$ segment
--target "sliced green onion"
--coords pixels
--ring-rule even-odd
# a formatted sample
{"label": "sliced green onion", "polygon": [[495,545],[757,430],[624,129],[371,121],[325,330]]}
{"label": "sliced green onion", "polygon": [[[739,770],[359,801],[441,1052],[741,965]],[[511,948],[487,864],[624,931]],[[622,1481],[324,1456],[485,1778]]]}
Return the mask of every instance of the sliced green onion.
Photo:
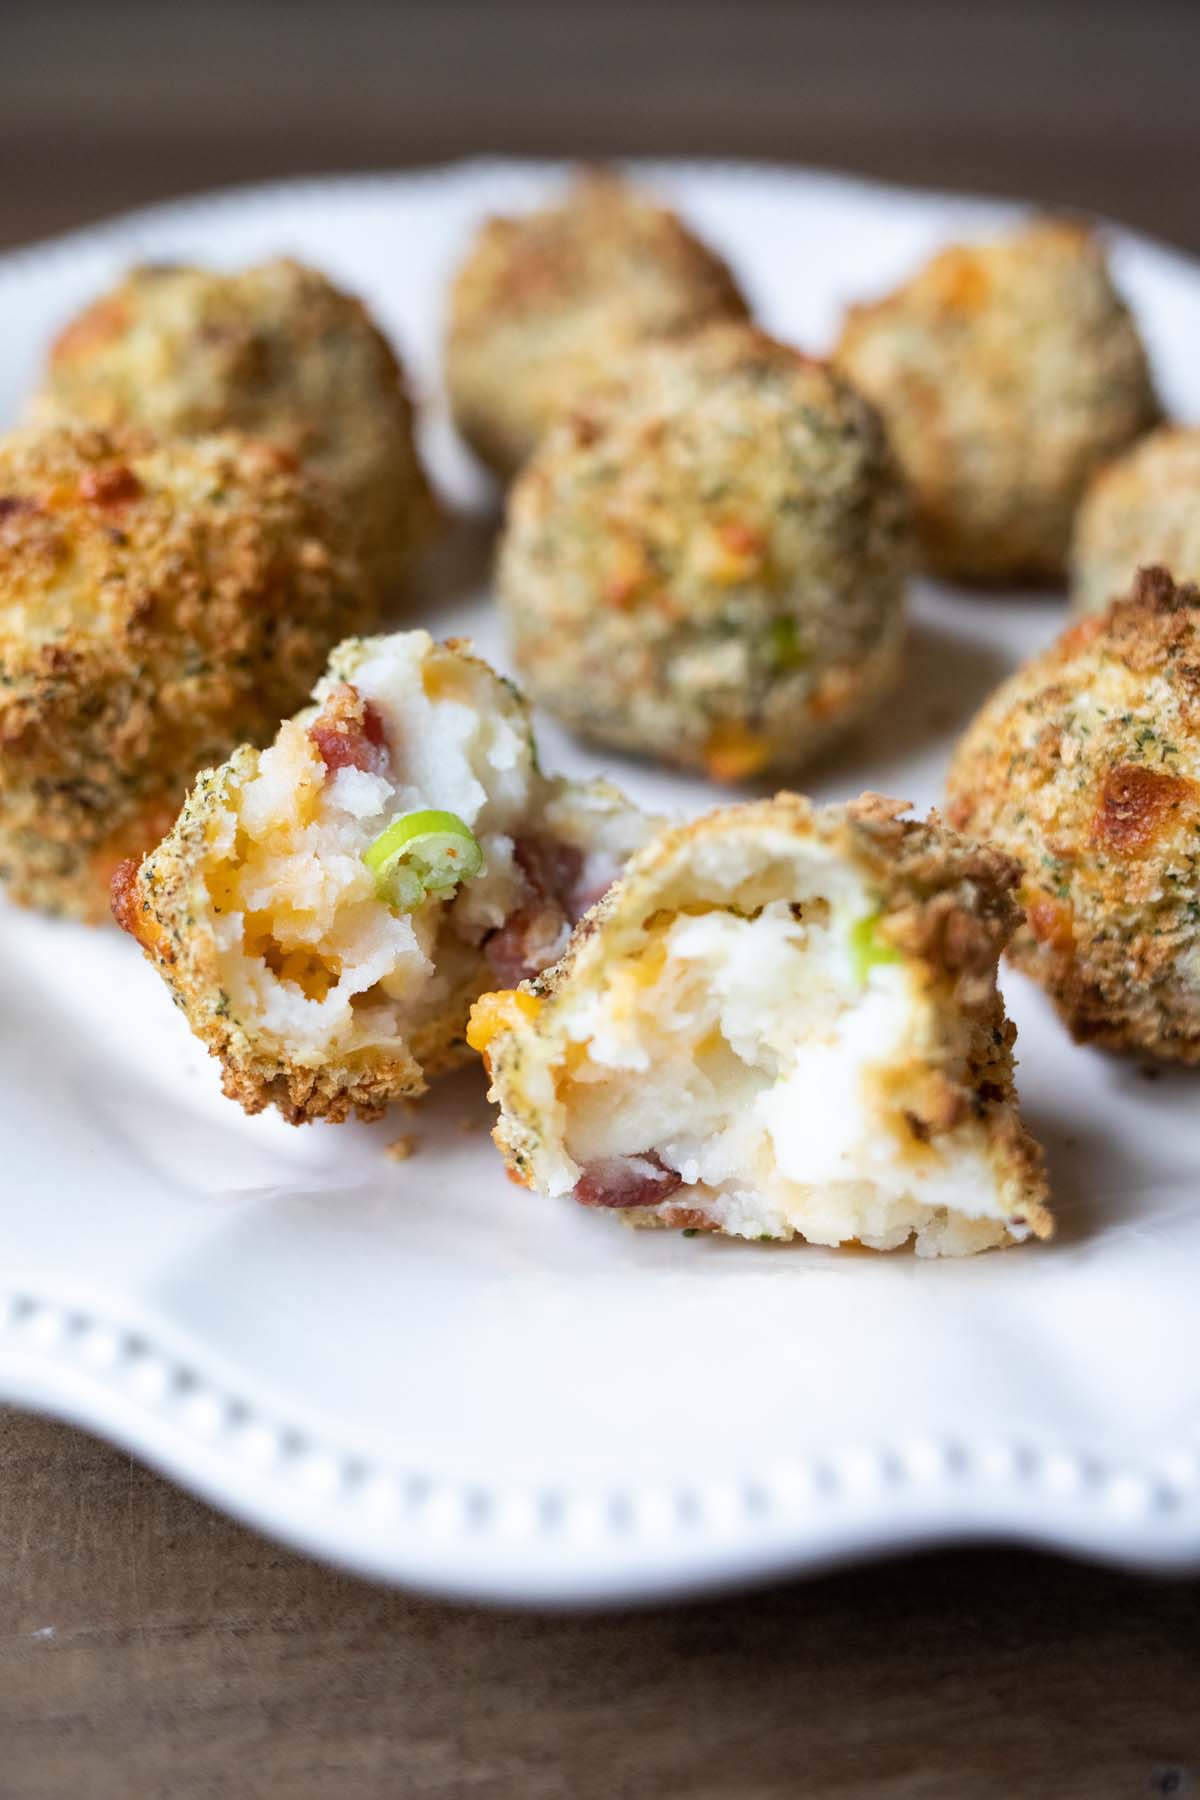
{"label": "sliced green onion", "polygon": [[798,624],[794,618],[784,615],[772,620],[767,631],[767,648],[770,661],[776,668],[785,669],[794,668],[806,660],[806,652],[801,642]]}
{"label": "sliced green onion", "polygon": [[901,953],[881,936],[878,928],[883,912],[878,910],[857,920],[851,929],[849,936],[851,959],[857,979],[862,985],[867,982],[870,972],[874,967],[901,962]]}
{"label": "sliced green onion", "polygon": [[412,911],[429,896],[444,897],[461,883],[477,875],[484,867],[481,847],[465,823],[451,811],[417,810],[395,818],[364,852],[362,860],[374,876],[379,897],[397,911]]}

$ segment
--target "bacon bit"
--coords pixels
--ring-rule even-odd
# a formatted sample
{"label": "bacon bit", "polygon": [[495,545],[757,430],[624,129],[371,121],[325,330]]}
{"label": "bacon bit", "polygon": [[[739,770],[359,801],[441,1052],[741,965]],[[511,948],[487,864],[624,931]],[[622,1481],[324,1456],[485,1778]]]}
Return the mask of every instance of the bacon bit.
{"label": "bacon bit", "polygon": [[583,854],[576,847],[548,837],[519,838],[514,845],[514,858],[526,881],[526,898],[484,944],[484,952],[497,979],[511,988],[538,974],[559,955],[566,932],[585,909],[578,906],[576,891],[583,865]]}
{"label": "bacon bit", "polygon": [[666,1167],[654,1151],[639,1155],[602,1159],[585,1169],[574,1189],[574,1199],[583,1206],[622,1209],[655,1205],[683,1186],[682,1175]]}
{"label": "bacon bit", "polygon": [[1163,828],[1168,815],[1177,811],[1184,802],[1193,799],[1198,791],[1195,783],[1186,778],[1160,773],[1141,764],[1122,764],[1111,767],[1106,774],[1092,823],[1092,836],[1102,846],[1116,853],[1129,853],[1148,849]]}
{"label": "bacon bit", "polygon": [[83,472],[79,482],[79,490],[81,497],[101,506],[112,506],[125,504],[139,498],[144,491],[142,483],[128,465],[112,464]]}
{"label": "bacon bit", "polygon": [[716,726],[709,736],[704,748],[704,764],[711,779],[722,782],[733,782],[752,777],[762,771],[769,759],[770,747],[766,738],[737,722]]}
{"label": "bacon bit", "polygon": [[23,516],[34,512],[38,510],[36,502],[26,497],[16,496],[0,496],[0,523],[11,518]]}
{"label": "bacon bit", "polygon": [[353,686],[343,683],[332,689],[318,718],[310,725],[308,734],[330,775],[347,766],[373,773],[379,773],[387,762],[386,732],[382,717],[370,702],[365,702]]}
{"label": "bacon bit", "polygon": [[567,927],[566,916],[561,907],[551,900],[535,899],[516,909],[502,925],[488,936],[483,947],[489,965],[497,980],[512,988],[542,972],[561,952]]}
{"label": "bacon bit", "polygon": [[514,844],[514,859],[526,877],[535,894],[543,898],[553,898],[569,910],[565,904],[578,882],[584,863],[583,853],[578,847],[550,837],[537,836],[517,839]]}
{"label": "bacon bit", "polygon": [[113,872],[110,883],[110,901],[113,917],[120,928],[134,937],[138,935],[137,926],[140,921],[141,908],[137,885],[139,863],[137,859],[127,858],[118,864]]}
{"label": "bacon bit", "polygon": [[1052,950],[1069,953],[1074,949],[1074,911],[1070,904],[1043,892],[1037,892],[1028,899],[1026,909],[1029,926],[1035,938]]}
{"label": "bacon bit", "polygon": [[698,1208],[674,1207],[660,1215],[662,1223],[666,1227],[690,1231],[715,1230],[716,1226],[708,1214]]}

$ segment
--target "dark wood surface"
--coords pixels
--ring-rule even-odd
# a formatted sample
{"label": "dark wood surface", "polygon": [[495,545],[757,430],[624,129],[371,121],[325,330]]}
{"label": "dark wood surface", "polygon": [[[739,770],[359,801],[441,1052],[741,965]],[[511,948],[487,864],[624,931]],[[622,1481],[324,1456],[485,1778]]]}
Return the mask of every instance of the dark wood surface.
{"label": "dark wood surface", "polygon": [[[301,1559],[224,1520],[117,1452],[58,1424],[0,1411],[0,1800],[512,1796],[516,1800],[825,1796],[885,1800],[1102,1800],[1200,1793],[1200,1583],[1146,1581],[1013,1551],[957,1553],[871,1567],[747,1597],[621,1617],[525,1617],[452,1608],[371,1588]],[[0,13],[0,244],[29,240],[126,206],[223,183],[320,170],[408,164],[485,151],[750,155],[827,164],[909,181],[1006,193],[1098,209],[1200,251],[1200,5],[849,0],[839,6],[713,0],[435,4],[83,4]]]}
{"label": "dark wood surface", "polygon": [[326,1572],[221,1519],[114,1451],[54,1424],[10,1417],[0,1423],[0,1536],[6,1567],[0,1595],[0,1791],[7,1800],[135,1800],[167,1794],[179,1800],[506,1797],[516,1800],[717,1800],[836,1796],[840,1800],[1118,1800],[1200,1792],[1200,1616],[1195,1585],[1149,1583],[1017,1553],[956,1554],[882,1565],[745,1597],[630,1615],[574,1618],[485,1613],[407,1598]]}

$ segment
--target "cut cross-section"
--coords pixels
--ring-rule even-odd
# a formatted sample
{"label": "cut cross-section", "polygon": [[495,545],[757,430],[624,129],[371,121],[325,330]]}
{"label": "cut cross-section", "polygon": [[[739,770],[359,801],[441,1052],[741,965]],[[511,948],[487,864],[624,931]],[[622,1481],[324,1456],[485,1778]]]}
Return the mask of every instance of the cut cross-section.
{"label": "cut cross-section", "polygon": [[193,1028],[223,1063],[226,1091],[253,1112],[272,1102],[290,1120],[371,1116],[390,1100],[423,1092],[428,1078],[468,1057],[464,1034],[469,1007],[485,986],[536,973],[564,950],[572,924],[648,834],[647,822],[608,784],[548,779],[539,770],[525,705],[513,688],[459,644],[440,645],[421,631],[347,642],[336,651],[311,708],[283,725],[270,749],[241,749],[223,767],[201,774],[172,833],[137,869],[126,865],[114,886],[114,909],[166,978]]}
{"label": "cut cross-section", "polygon": [[1020,1123],[1013,1084],[1012,1040],[995,980],[997,959],[1017,920],[1011,862],[942,828],[899,819],[902,808],[871,795],[849,807],[816,810],[792,795],[731,809],[656,837],[578,929],[562,962],[516,992],[487,995],[474,1008],[470,1039],[487,1057],[501,1114],[496,1139],[520,1179],[545,1193],[616,1211],[633,1224],[713,1230],[737,1236],[892,1248],[913,1237],[921,1254],[961,1254],[1051,1231],[1040,1154]]}

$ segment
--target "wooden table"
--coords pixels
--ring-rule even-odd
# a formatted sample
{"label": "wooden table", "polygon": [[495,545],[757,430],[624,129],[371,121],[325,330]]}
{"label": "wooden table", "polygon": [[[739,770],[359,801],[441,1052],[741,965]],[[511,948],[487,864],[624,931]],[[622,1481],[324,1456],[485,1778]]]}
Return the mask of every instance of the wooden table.
{"label": "wooden table", "polygon": [[[878,1800],[1104,1800],[1200,1792],[1200,1583],[1137,1580],[1012,1551],[956,1553],[844,1573],[754,1596],[620,1617],[520,1617],[449,1608],[371,1588],[292,1556],[218,1516],[113,1450],[57,1424],[0,1411],[0,1797],[4,1800],[185,1800],[499,1796],[520,1800],[849,1796]],[[400,164],[483,150],[754,154],[1099,208],[1200,251],[1200,5],[1157,1],[968,7],[945,0],[845,0],[836,9],[749,0],[612,0],[588,11],[543,0],[393,6],[212,0],[196,9],[81,0],[6,17],[0,47],[0,243],[26,240],[123,206],[216,183],[322,169]]]}

